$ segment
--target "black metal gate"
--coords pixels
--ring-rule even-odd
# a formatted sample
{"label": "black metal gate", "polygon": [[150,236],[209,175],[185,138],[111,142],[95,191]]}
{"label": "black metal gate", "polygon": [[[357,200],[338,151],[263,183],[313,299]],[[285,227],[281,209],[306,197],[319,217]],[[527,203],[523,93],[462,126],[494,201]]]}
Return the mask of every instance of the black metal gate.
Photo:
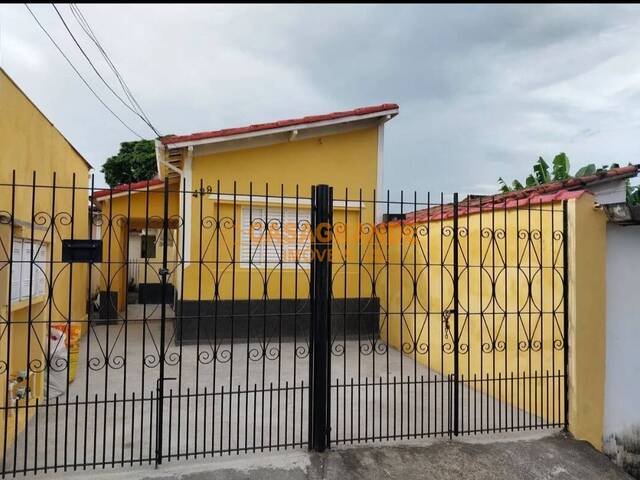
{"label": "black metal gate", "polygon": [[4,385],[0,406],[3,475],[161,463],[172,460],[302,447],[322,451],[330,445],[566,426],[567,241],[566,204],[523,196],[446,197],[384,192],[335,193],[329,186],[271,190],[268,185],[239,192],[235,183],[228,191],[200,182],[197,188],[170,179],[103,191],[73,183],[38,182],[35,172],[31,184],[0,184],[0,196],[11,201],[0,215],[1,295],[5,296],[0,344],[0,379]]}

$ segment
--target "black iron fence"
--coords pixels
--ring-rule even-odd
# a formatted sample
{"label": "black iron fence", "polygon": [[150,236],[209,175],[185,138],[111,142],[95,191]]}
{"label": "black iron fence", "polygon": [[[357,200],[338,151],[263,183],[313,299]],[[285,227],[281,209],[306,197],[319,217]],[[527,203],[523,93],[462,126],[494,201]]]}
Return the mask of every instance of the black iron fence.
{"label": "black iron fence", "polygon": [[134,191],[130,187],[101,191],[73,180],[62,186],[55,178],[43,183],[34,175],[31,184],[0,183],[0,293],[3,297],[0,342],[0,438],[3,475],[159,463],[172,460],[302,447],[320,451],[337,444],[560,427],[566,426],[567,241],[565,203],[508,195],[465,198],[384,192],[336,192],[328,186],[271,190],[268,185],[240,190],[235,183],[226,192],[220,185],[189,187],[185,181],[150,182]]}

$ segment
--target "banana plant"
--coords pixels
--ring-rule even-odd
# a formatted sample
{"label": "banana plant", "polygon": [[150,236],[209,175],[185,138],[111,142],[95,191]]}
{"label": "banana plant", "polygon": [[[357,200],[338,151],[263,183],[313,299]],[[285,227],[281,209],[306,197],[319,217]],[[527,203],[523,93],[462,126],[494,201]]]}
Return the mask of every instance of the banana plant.
{"label": "banana plant", "polygon": [[[553,157],[551,171],[548,163],[541,156],[533,166],[533,172],[526,177],[524,185],[516,179],[509,185],[501,176],[498,180],[501,192],[506,192],[520,190],[527,187],[531,187],[548,183],[552,181],[562,181],[574,177],[579,177],[592,175],[602,170],[606,170],[608,166],[604,166],[600,170],[593,164],[589,164],[581,168],[572,176],[570,173],[570,162],[566,153],[562,152]],[[612,164],[610,168],[618,167],[618,164]]]}
{"label": "banana plant", "polygon": [[[516,179],[509,184],[500,176],[498,179],[499,188],[502,193],[513,191],[521,190],[527,187],[531,187],[548,183],[554,181],[562,181],[571,178],[576,178],[593,175],[607,170],[613,168],[619,168],[620,164],[603,165],[600,169],[593,163],[586,165],[578,169],[573,176],[570,173],[570,163],[568,157],[563,151],[555,156],[552,162],[552,169],[550,173],[548,164],[541,156],[533,166],[533,172],[526,177],[524,185]],[[626,191],[627,201],[630,205],[640,205],[640,185],[633,186],[627,181]]]}
{"label": "banana plant", "polygon": [[580,177],[594,175],[597,171],[597,167],[593,164],[588,164],[579,169],[575,174],[575,177]]}

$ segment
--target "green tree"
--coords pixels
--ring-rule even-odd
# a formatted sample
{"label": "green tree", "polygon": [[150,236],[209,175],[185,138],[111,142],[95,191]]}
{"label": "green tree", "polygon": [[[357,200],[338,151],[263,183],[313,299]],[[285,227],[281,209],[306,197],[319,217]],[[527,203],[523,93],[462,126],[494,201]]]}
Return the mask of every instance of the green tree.
{"label": "green tree", "polygon": [[157,171],[154,140],[139,140],[141,141],[124,142],[120,144],[120,149],[117,155],[108,158],[100,170],[104,173],[106,182],[112,187],[117,185],[151,179],[157,174]]}

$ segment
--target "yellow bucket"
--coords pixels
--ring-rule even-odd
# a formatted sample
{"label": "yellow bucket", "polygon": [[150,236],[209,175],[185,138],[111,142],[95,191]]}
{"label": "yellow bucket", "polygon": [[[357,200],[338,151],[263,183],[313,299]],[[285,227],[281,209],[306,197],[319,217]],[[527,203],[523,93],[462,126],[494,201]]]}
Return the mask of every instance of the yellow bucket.
{"label": "yellow bucket", "polygon": [[69,351],[69,382],[74,382],[76,373],[78,360],[79,356],[79,345],[75,344],[77,345],[72,345]]}
{"label": "yellow bucket", "polygon": [[[80,349],[81,329],[81,325],[75,324],[71,324],[70,334],[66,336],[66,346],[69,352],[69,383],[73,382],[75,378]],[[65,323],[52,323],[51,326],[67,334],[68,325]]]}

